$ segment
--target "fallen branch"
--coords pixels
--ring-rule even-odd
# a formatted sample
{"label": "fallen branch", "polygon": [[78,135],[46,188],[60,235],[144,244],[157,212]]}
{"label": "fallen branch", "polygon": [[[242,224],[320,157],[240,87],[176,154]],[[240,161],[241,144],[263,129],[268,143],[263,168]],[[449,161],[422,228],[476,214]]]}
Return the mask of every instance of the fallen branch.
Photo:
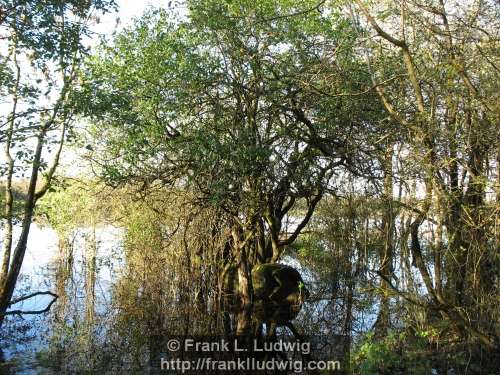
{"label": "fallen branch", "polygon": [[59,297],[58,295],[52,292],[48,291],[41,292],[37,292],[14,299],[8,304],[11,306],[18,303],[34,297],[40,295],[49,295],[53,297],[52,301],[42,310],[25,310],[27,311],[19,310],[11,310],[4,313],[0,313],[0,315],[4,316],[11,315],[32,315],[41,314],[49,311],[52,306],[56,301]]}

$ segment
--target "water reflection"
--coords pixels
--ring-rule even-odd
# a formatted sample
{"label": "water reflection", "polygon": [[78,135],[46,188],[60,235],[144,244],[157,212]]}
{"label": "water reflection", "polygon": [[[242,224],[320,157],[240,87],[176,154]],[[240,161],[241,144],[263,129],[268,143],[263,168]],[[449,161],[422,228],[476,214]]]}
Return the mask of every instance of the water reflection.
{"label": "water reflection", "polygon": [[[59,298],[48,316],[29,319],[29,326],[37,340],[32,340],[30,346],[15,350],[9,345],[5,351],[6,361],[21,360],[20,364],[11,368],[14,373],[29,373],[42,367],[54,373],[78,373],[82,372],[115,373],[125,371],[132,373],[157,372],[161,360],[166,354],[166,343],[170,337],[232,337],[245,335],[262,340],[282,338],[293,341],[301,340],[308,335],[326,332],[331,325],[328,314],[333,312],[329,305],[317,300],[312,303],[305,301],[309,294],[305,284],[311,286],[310,280],[302,280],[301,275],[294,268],[268,264],[261,273],[254,271],[253,280],[255,297],[253,305],[240,308],[234,302],[222,301],[219,297],[220,283],[217,265],[218,259],[211,259],[209,251],[193,254],[171,251],[159,251],[158,244],[163,239],[160,229],[144,231],[141,238],[130,237],[121,229],[108,226],[93,228],[79,228],[58,238],[52,249],[51,262],[40,267],[34,274],[42,270],[40,277],[49,281],[43,288],[55,291]],[[21,358],[18,354],[31,352],[37,355]],[[317,291],[314,287],[310,292],[317,297]],[[20,335],[22,341],[26,342],[27,335]],[[28,283],[33,289],[42,286]],[[11,318],[6,329],[15,323]],[[13,343],[9,340],[4,336],[4,343]]]}

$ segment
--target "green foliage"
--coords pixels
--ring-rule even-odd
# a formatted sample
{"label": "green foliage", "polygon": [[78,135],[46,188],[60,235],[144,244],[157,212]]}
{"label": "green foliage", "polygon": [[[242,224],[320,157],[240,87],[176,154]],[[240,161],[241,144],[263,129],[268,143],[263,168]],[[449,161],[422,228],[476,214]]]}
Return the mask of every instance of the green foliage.
{"label": "green foliage", "polygon": [[[0,53],[0,97],[3,109],[0,115],[0,141],[6,145],[6,150],[15,162],[12,168],[6,164],[0,167],[0,176],[9,178],[13,176],[28,177],[34,162],[40,172],[48,169],[47,153],[52,156],[63,135],[57,137],[54,132],[66,125],[65,136],[70,134],[69,124],[74,108],[69,104],[68,95],[72,90],[75,76],[79,65],[87,51],[82,42],[84,38],[90,35],[89,17],[100,12],[105,12],[114,7],[114,0],[71,1],[47,0],[42,1],[26,0],[1,0],[0,5],[0,22],[2,45]],[[37,156],[35,145],[37,140],[41,142],[44,153]]]}
{"label": "green foliage", "polygon": [[[341,94],[358,91],[368,77],[354,57],[355,32],[347,20],[328,16],[318,12],[290,18],[278,17],[296,11],[296,3],[285,1],[234,2],[189,2],[190,15],[187,21],[171,21],[165,11],[153,10],[144,15],[135,25],[117,36],[111,46],[101,46],[99,54],[88,62],[87,74],[78,97],[82,112],[93,120],[95,150],[105,162],[101,164],[103,177],[111,184],[121,184],[136,180],[143,181],[161,180],[165,184],[181,184],[184,188],[198,190],[208,202],[237,212],[239,207],[246,207],[251,211],[263,211],[262,202],[285,187],[294,197],[307,197],[327,181],[323,167],[335,163],[342,164],[342,151],[328,148],[354,141],[348,135],[356,127],[359,134],[375,131],[366,125],[372,118],[361,107],[375,107],[365,98],[348,102]],[[314,130],[299,118],[301,112],[314,123]],[[314,5],[313,1],[304,3],[304,7]],[[330,160],[324,158],[323,153],[329,153]],[[351,77],[346,76],[348,64]]]}
{"label": "green foliage", "polygon": [[92,225],[103,220],[106,216],[109,219],[111,212],[106,212],[101,204],[101,198],[98,193],[98,184],[91,181],[84,181],[79,183],[64,184],[56,188],[45,196],[39,203],[37,210],[37,215],[47,220],[49,225],[59,233],[63,238],[68,235],[75,229],[82,226]]}
{"label": "green foliage", "polygon": [[81,49],[81,38],[88,34],[89,30],[80,20],[86,17],[92,8],[98,11],[106,11],[114,6],[114,0],[102,0],[84,1],[72,0],[63,2],[54,0],[35,1],[29,0],[2,0],[1,5],[0,23],[15,32],[8,34],[7,39],[9,43],[15,42],[17,50],[27,51],[30,61],[34,67],[43,68],[50,61],[58,62],[63,61],[63,68],[69,65],[76,52]]}
{"label": "green foliage", "polygon": [[[53,131],[77,110],[90,121],[89,155],[107,184],[124,189],[115,191],[114,200],[104,203],[95,183],[59,188],[44,198],[38,210],[62,236],[77,226],[98,223],[119,211],[125,234],[126,266],[112,296],[120,311],[114,325],[120,342],[133,341],[138,353],[158,327],[170,331],[183,314],[191,318],[193,295],[203,316],[216,304],[219,270],[234,259],[266,263],[284,248],[301,263],[314,283],[315,298],[328,303],[309,306],[311,324],[350,336],[356,344],[351,365],[356,374],[427,374],[433,371],[482,371],[481,365],[495,363],[482,349],[497,346],[496,223],[498,199],[494,200],[499,162],[496,148],[498,85],[497,53],[498,7],[491,2],[446,3],[436,1],[392,3],[303,0],[187,0],[187,16],[176,20],[168,10],[152,9],[110,41],[102,42],[95,55],[88,56],[76,91],[70,83],[85,51],[80,41],[88,32],[85,23],[75,22],[93,7],[103,10],[113,1],[1,1],[0,25],[9,31],[0,58],[0,96],[19,99],[23,112],[0,115],[0,126],[11,125],[11,131],[0,133],[0,141],[11,138],[17,174],[34,165],[42,172],[49,163],[35,156],[26,139]],[[306,231],[293,244],[295,220],[315,211]],[[367,332],[366,317],[378,312],[378,325],[359,342],[355,332]],[[34,71],[17,79],[18,59]],[[63,324],[58,340],[77,335]],[[305,293],[305,283],[292,281],[299,294]],[[42,145],[52,147],[55,139],[47,137]],[[204,319],[187,319],[202,328]],[[326,195],[318,209],[312,202]],[[240,248],[236,236],[240,235],[245,245]],[[0,165],[1,176],[9,170]]]}
{"label": "green foliage", "polygon": [[420,375],[429,374],[431,370],[430,366],[431,362],[429,357],[418,353],[426,347],[425,340],[420,340],[417,338],[411,338],[405,333],[390,332],[387,336],[382,339],[376,340],[373,333],[366,334],[358,349],[352,354],[351,363],[351,368],[354,374],[364,375],[389,374],[407,374]]}
{"label": "green foliage", "polygon": [[[25,201],[26,197],[24,192],[25,188],[24,183],[17,183],[13,185],[13,217],[14,221],[20,220],[22,217],[24,206]],[[0,186],[0,207],[5,207],[5,195],[4,188]],[[0,218],[5,219],[5,214],[3,210],[0,213]]]}

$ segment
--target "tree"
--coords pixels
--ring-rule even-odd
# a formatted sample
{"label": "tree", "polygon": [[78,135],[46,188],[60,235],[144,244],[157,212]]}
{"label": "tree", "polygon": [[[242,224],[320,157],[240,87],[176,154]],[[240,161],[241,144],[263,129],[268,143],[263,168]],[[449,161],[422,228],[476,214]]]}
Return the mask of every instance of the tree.
{"label": "tree", "polygon": [[[3,259],[0,274],[0,326],[9,308],[23,261],[35,206],[37,202],[50,188],[57,167],[64,142],[71,136],[71,126],[74,113],[70,98],[80,64],[85,51],[81,40],[89,33],[88,25],[94,12],[105,11],[114,4],[112,0],[78,1],[48,1],[13,0],[0,2],[0,17],[1,37],[6,43],[2,49],[0,59],[0,93],[2,97],[2,107],[8,109],[0,117],[0,139],[3,145],[5,163],[0,172],[5,183]],[[21,232],[16,242],[13,238],[13,226],[15,221],[12,183],[16,178],[27,175],[29,181],[22,204],[24,208],[20,219]],[[48,164],[47,152],[53,159]],[[39,177],[43,172],[43,183]]]}
{"label": "tree", "polygon": [[[492,320],[492,305],[495,298],[494,285],[498,285],[495,268],[494,249],[499,244],[494,241],[495,203],[487,198],[487,188],[494,179],[487,166],[494,165],[498,150],[493,146],[498,138],[498,69],[495,54],[495,44],[498,39],[498,6],[487,1],[455,4],[438,1],[406,1],[396,2],[378,12],[362,1],[356,0],[356,5],[375,37],[374,42],[365,47],[371,65],[373,80],[377,83],[385,81],[390,71],[386,68],[389,61],[401,73],[400,78],[387,84],[377,84],[377,91],[386,109],[400,126],[412,136],[405,147],[412,152],[410,160],[419,167],[413,176],[424,196],[409,224],[411,256],[428,294],[431,306],[452,323],[462,338],[471,336],[489,350],[497,347],[498,340]],[[438,246],[425,246],[420,226],[433,221],[438,227]]]}
{"label": "tree", "polygon": [[[152,185],[159,184],[192,192],[201,207],[215,206],[223,212],[230,250],[226,255],[227,267],[234,259],[239,266],[240,294],[245,303],[250,303],[252,287],[249,272],[254,264],[278,261],[287,245],[293,243],[310,219],[319,201],[335,180],[335,175],[346,169],[362,173],[367,167],[358,161],[375,146],[370,140],[376,132],[381,109],[374,96],[361,93],[370,77],[354,55],[355,31],[348,20],[318,11],[317,2],[307,2],[300,7],[311,11],[301,12],[290,2],[265,1],[224,3],[213,1],[190,1],[188,21],[171,22],[164,11],[152,11],[116,38],[113,47],[103,46],[98,57],[90,61],[82,92],[82,111],[92,119],[94,128],[94,160],[104,178],[113,185],[134,184],[145,190]],[[292,210],[303,209],[293,223]]]}

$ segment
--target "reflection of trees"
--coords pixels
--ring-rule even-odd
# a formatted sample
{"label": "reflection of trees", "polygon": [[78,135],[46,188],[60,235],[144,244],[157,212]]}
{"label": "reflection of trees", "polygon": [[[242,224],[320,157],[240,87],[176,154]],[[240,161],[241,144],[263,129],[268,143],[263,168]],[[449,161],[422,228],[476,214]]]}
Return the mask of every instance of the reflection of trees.
{"label": "reflection of trees", "polygon": [[329,333],[342,336],[342,351],[346,356],[350,352],[352,344],[359,338],[358,334],[371,327],[376,309],[376,290],[372,287],[373,277],[369,272],[370,262],[377,258],[383,242],[378,236],[377,227],[374,227],[372,213],[382,216],[386,212],[375,204],[377,203],[350,193],[343,201],[328,196],[322,203],[309,228],[308,233],[303,235],[293,247],[289,254],[298,260],[308,274],[306,278],[311,290],[311,297],[304,306],[297,320],[297,325],[300,330],[320,334]]}
{"label": "reflection of trees", "polygon": [[261,337],[278,332],[294,337],[297,332],[287,322],[294,317],[282,317],[290,311],[281,311],[279,306],[255,303],[247,310],[238,309],[238,304],[229,309],[221,304],[222,272],[227,261],[220,249],[227,247],[228,232],[224,215],[206,207],[202,209],[193,206],[192,200],[186,198],[185,193],[168,193],[161,190],[138,202],[131,201],[128,196],[115,197],[123,211],[120,215],[125,232],[123,243],[124,264],[111,290],[111,305],[105,306],[97,297],[98,274],[96,266],[104,260],[97,260],[99,239],[92,224],[69,233],[73,235],[61,236],[60,252],[53,276],[62,301],[54,312],[50,347],[51,361],[60,370],[77,371],[82,368],[99,370],[122,369],[142,371],[150,365],[155,365],[165,350],[165,343],[170,335],[217,335],[221,337],[244,333]]}
{"label": "reflection of trees", "polygon": [[55,321],[64,321],[66,318],[68,303],[68,298],[67,287],[68,283],[72,277],[73,263],[74,260],[73,255],[73,242],[67,235],[59,234],[58,253],[55,262],[55,272],[54,276],[56,293],[59,297],[54,309],[54,317]]}
{"label": "reflection of trees", "polygon": [[217,309],[217,275],[219,258],[216,250],[221,243],[218,217],[208,210],[200,212],[192,211],[181,196],[164,202],[157,195],[153,203],[153,199],[135,206],[125,219],[126,233],[124,244],[125,266],[121,275],[113,290],[113,301],[117,314],[113,330],[130,345],[134,362],[138,365],[143,364],[149,353],[152,359],[159,359],[159,349],[164,346],[165,337],[170,334],[183,335],[194,334],[201,335],[214,334],[222,331],[215,313]]}
{"label": "reflection of trees", "polygon": [[93,226],[85,238],[85,278],[85,321],[91,326],[94,319],[95,301],[96,268],[97,244],[95,226]]}
{"label": "reflection of trees", "polygon": [[85,229],[75,229],[71,231],[58,231],[59,237],[58,253],[54,263],[53,272],[53,277],[56,293],[59,297],[51,316],[49,332],[48,361],[50,366],[62,371],[73,370],[90,366],[99,360],[99,356],[95,356],[96,334],[99,321],[95,316],[96,294],[98,242],[96,236],[95,225]]}
{"label": "reflection of trees", "polygon": [[[264,321],[268,331],[271,323],[280,315],[272,305],[253,305],[242,310],[237,304],[228,310],[222,305],[220,289],[222,285],[220,278],[225,264],[220,249],[226,245],[227,234],[223,216],[207,208],[200,210],[192,207],[182,194],[167,194],[158,191],[151,197],[131,208],[125,219],[126,233],[124,243],[125,264],[119,279],[113,289],[113,308],[116,313],[110,331],[115,333],[115,343],[130,353],[128,359],[135,367],[143,369],[148,363],[153,366],[158,364],[168,338],[172,336],[229,336],[247,334],[251,336],[263,333]],[[284,325],[290,318],[280,319],[279,324]]]}

